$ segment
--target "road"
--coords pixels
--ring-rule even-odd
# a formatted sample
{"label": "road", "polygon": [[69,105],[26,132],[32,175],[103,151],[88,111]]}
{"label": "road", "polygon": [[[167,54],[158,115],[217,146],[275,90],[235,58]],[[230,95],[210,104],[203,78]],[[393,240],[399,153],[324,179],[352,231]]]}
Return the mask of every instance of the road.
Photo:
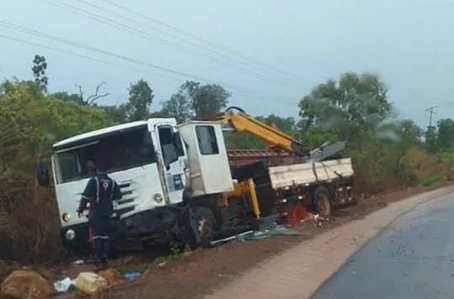
{"label": "road", "polygon": [[386,298],[454,298],[454,194],[447,194],[435,202],[428,205],[422,205],[392,225],[368,243],[348,260],[315,294],[312,298],[316,299],[321,298],[325,299]]}
{"label": "road", "polygon": [[[382,209],[319,235],[312,239],[297,245],[249,270],[235,280],[205,297],[205,299],[242,299],[250,298],[273,299],[280,298],[287,299],[300,298],[321,298],[325,299],[336,298],[432,298],[437,296],[427,297],[428,291],[432,289],[433,295],[446,295],[447,291],[441,288],[452,281],[454,291],[454,264],[449,259],[454,245],[450,241],[451,235],[454,239],[454,221],[450,217],[454,218],[454,207],[448,200],[454,196],[454,187],[447,187],[394,202]],[[453,298],[453,296],[442,296],[439,298]],[[326,285],[319,289],[326,280]]]}

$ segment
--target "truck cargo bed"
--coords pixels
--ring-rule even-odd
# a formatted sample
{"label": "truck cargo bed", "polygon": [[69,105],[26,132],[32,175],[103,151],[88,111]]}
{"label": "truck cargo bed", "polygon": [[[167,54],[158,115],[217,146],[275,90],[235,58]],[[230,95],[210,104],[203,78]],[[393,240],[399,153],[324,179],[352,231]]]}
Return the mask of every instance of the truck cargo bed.
{"label": "truck cargo bed", "polygon": [[335,179],[349,177],[354,174],[350,157],[345,159],[332,160],[320,162],[309,162],[297,164],[280,166],[269,167],[268,169],[271,185],[273,189],[282,188],[282,187],[298,185],[309,185],[316,182],[325,181],[330,181]]}

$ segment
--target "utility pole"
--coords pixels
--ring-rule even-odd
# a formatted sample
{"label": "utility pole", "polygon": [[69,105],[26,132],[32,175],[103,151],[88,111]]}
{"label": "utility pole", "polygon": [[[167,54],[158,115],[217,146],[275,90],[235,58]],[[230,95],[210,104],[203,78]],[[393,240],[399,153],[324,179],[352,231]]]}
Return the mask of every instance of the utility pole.
{"label": "utility pole", "polygon": [[434,106],[432,106],[426,109],[427,113],[428,111],[430,115],[429,118],[429,128],[433,126],[432,125],[433,115],[437,113],[433,110],[439,106],[437,105]]}

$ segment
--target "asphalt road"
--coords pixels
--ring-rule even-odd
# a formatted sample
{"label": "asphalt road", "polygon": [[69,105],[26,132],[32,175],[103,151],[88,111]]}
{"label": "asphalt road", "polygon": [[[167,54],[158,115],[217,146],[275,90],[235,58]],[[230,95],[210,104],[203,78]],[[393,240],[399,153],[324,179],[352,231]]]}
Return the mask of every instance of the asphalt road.
{"label": "asphalt road", "polygon": [[418,210],[408,214],[395,223],[367,244],[349,259],[345,265],[324,284],[318,290],[311,298],[336,299],[375,298],[379,299],[390,298],[409,298],[413,299],[422,298],[454,298],[454,195],[448,194],[440,201],[430,204],[421,206]]}

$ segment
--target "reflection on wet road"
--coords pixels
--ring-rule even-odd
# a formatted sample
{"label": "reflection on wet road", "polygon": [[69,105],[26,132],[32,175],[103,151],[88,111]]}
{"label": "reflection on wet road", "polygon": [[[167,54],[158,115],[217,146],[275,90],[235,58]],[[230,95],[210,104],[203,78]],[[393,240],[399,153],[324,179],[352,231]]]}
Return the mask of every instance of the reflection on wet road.
{"label": "reflection on wet road", "polygon": [[312,298],[329,299],[382,298],[454,298],[454,198],[453,194],[448,194],[445,199],[431,205],[424,206],[425,210],[414,215],[409,216],[403,221],[392,226],[374,239],[353,256],[349,260],[340,270],[317,291]]}

